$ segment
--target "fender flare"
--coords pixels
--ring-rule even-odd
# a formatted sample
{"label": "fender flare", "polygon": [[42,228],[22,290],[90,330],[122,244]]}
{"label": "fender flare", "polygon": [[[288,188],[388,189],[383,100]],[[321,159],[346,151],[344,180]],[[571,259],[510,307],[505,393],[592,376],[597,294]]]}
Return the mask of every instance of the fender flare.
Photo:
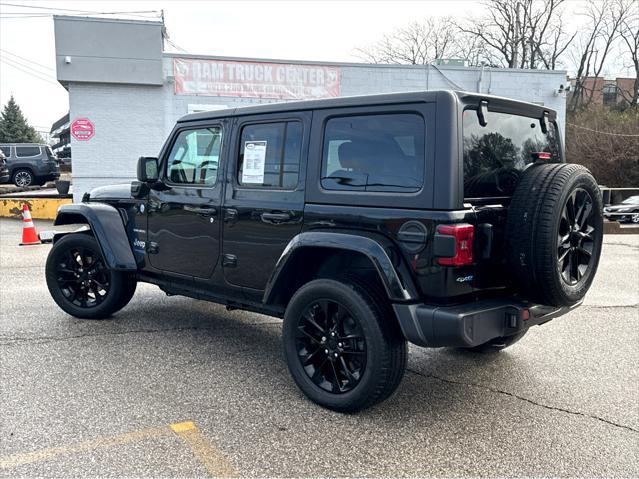
{"label": "fender flare", "polygon": [[351,251],[365,255],[374,266],[383,284],[389,299],[393,301],[408,302],[418,299],[418,293],[407,267],[403,261],[399,261],[399,265],[394,265],[387,251],[390,248],[395,248],[392,242],[386,237],[373,233],[364,235],[356,233],[320,231],[308,231],[296,235],[288,244],[279,259],[264,291],[263,301],[266,305],[274,300],[278,282],[285,274],[286,266],[293,256],[305,249],[321,248]]}
{"label": "fender flare", "polygon": [[[104,259],[109,269],[123,271],[136,271],[137,267],[135,259],[129,243],[127,233],[121,216],[117,209],[107,204],[101,203],[75,203],[61,206],[58,210],[54,225],[88,224],[99,245]],[[55,236],[54,242],[60,238],[63,234]]]}

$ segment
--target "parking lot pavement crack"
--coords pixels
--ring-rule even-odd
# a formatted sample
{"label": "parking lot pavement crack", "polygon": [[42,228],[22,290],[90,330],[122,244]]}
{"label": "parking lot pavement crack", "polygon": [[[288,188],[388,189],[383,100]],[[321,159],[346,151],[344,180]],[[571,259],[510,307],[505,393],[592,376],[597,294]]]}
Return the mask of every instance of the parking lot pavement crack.
{"label": "parking lot pavement crack", "polygon": [[619,246],[628,247],[634,249],[639,249],[639,246],[636,244],[632,244],[620,242],[608,242],[610,241],[606,242],[606,245]]}
{"label": "parking lot pavement crack", "polygon": [[173,331],[204,330],[211,329],[197,326],[191,327],[166,328],[154,329],[144,329],[120,331],[113,331],[101,333],[88,333],[76,335],[64,336],[23,337],[4,337],[0,336],[0,345],[19,343],[36,343],[40,344],[59,341],[65,341],[86,338],[116,335],[137,334],[154,333],[158,332]]}
{"label": "parking lot pavement crack", "polygon": [[636,433],[639,433],[638,429],[622,424],[594,415],[589,414],[560,407],[544,404],[517,394],[495,388],[482,384],[470,382],[459,381],[430,374],[423,373],[407,368],[407,371],[421,377],[430,378],[446,383],[456,385],[472,387],[482,389],[494,393],[508,396],[518,400],[526,402],[535,406],[554,411],[587,418],[597,420],[609,425]]}
{"label": "parking lot pavement crack", "polygon": [[[209,330],[214,329],[209,327],[195,326],[189,327],[164,328],[152,329],[143,329],[120,331],[113,331],[101,333],[88,333],[75,335],[63,336],[17,337],[6,336],[0,335],[0,345],[6,345],[28,343],[44,344],[52,342],[65,341],[87,338],[109,336],[116,335],[139,334],[143,334],[163,332],[174,331],[184,331]],[[264,325],[281,324],[281,321],[264,321],[252,323],[242,323],[248,325]]]}
{"label": "parking lot pavement crack", "polygon": [[597,304],[585,305],[581,306],[584,308],[603,309],[626,308],[639,308],[639,303],[634,303],[636,304],[627,304],[609,305]]}

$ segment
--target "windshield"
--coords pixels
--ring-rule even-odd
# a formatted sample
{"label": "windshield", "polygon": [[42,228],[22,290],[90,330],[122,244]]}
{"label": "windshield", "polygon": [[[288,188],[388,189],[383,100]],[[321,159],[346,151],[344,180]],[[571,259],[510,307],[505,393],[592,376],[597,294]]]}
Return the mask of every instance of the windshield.
{"label": "windshield", "polygon": [[635,204],[639,204],[639,196],[632,196],[622,201],[622,204],[630,204],[634,205]]}
{"label": "windshield", "polygon": [[547,132],[543,133],[539,119],[490,111],[486,115],[486,126],[480,126],[476,110],[466,109],[463,114],[463,142],[464,188],[465,198],[478,198],[509,197],[513,194],[523,170],[533,161],[532,152],[551,152],[551,161],[560,161],[560,156],[556,125],[553,121],[548,124]]}

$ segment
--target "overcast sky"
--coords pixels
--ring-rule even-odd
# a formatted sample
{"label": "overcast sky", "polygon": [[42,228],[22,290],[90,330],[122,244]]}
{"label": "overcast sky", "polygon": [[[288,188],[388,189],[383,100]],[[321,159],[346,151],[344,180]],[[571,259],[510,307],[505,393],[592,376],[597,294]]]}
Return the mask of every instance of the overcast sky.
{"label": "overcast sky", "polygon": [[[261,1],[257,2],[223,1],[57,1],[40,1],[0,0],[0,59],[8,60],[13,66],[0,62],[0,103],[4,105],[12,93],[31,123],[39,130],[49,130],[52,123],[68,111],[68,97],[66,91],[55,79],[53,21],[51,16],[19,18],[12,17],[12,12],[29,12],[35,15],[46,15],[48,10],[12,6],[17,4],[61,9],[55,13],[64,14],[63,9],[83,10],[101,12],[164,10],[165,20],[171,41],[189,53],[212,55],[309,60],[344,61],[358,61],[354,51],[356,47],[366,46],[378,40],[381,35],[415,20],[430,16],[464,16],[482,14],[482,6],[478,2],[462,0],[450,1],[381,1],[375,2],[353,1]],[[139,13],[140,16],[154,16],[150,13]],[[39,73],[38,78],[33,74],[33,69]]]}

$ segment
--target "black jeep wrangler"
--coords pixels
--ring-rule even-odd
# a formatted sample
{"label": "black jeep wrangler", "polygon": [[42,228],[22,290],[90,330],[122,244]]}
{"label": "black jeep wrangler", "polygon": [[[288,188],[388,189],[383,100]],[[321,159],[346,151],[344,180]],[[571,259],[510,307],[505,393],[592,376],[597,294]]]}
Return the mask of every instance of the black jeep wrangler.
{"label": "black jeep wrangler", "polygon": [[139,158],[138,179],[131,184],[94,189],[81,203],[60,207],[55,225],[85,224],[78,232],[57,234],[46,264],[46,280],[53,298],[65,312],[80,318],[104,319],[124,307],[132,298],[138,281],[155,284],[168,294],[187,296],[283,318],[283,350],[290,372],[300,389],[317,404],[339,411],[358,411],[388,398],[401,382],[407,359],[407,341],[423,347],[458,347],[483,352],[498,351],[520,340],[531,326],[544,323],[580,305],[596,274],[602,243],[602,198],[596,182],[585,167],[565,163],[555,112],[542,106],[472,93],[432,91],[265,105],[188,115],[180,119],[157,158]]}

